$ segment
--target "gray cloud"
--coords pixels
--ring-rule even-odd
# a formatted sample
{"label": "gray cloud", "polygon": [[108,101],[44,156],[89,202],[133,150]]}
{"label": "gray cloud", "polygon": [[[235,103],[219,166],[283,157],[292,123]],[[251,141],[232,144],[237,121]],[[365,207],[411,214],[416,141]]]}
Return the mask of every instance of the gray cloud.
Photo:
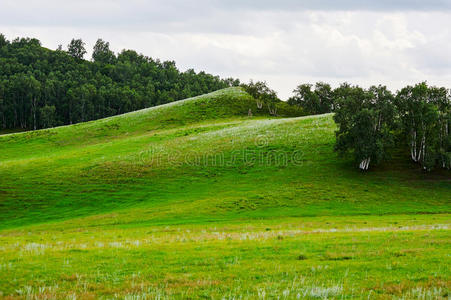
{"label": "gray cloud", "polygon": [[447,0],[434,0],[430,1],[418,0],[342,0],[339,1],[335,0],[284,0],[276,1],[268,0],[252,1],[234,0],[224,1],[216,0],[217,5],[221,3],[223,7],[227,8],[259,10],[281,10],[286,11],[313,10],[336,11],[347,11],[351,10],[370,11],[434,11],[451,10],[451,1]]}
{"label": "gray cloud", "polygon": [[91,48],[98,36],[110,42],[115,51],[128,48],[156,58],[175,60],[181,69],[194,68],[227,77],[231,76],[246,79],[266,80],[286,99],[296,85],[303,82],[328,81],[335,84],[348,81],[366,86],[378,83],[385,84],[394,89],[423,80],[439,85],[451,83],[451,62],[449,58],[451,45],[451,1],[368,1],[278,1],[198,0],[194,1],[94,0],[65,1],[49,0],[1,0],[0,5],[0,30],[11,39],[17,36],[27,36],[39,38],[45,47],[54,48],[60,43],[65,45],[74,37],[82,37]]}
{"label": "gray cloud", "polygon": [[47,0],[3,0],[0,4],[0,24],[5,25],[91,26],[137,27],[142,26],[153,26],[157,29],[181,30],[188,22],[196,24],[200,20],[211,20],[209,27],[216,28],[214,21],[216,15],[224,13],[231,17],[228,27],[234,27],[234,21],[247,13],[269,12],[299,12],[311,10],[316,11],[382,11],[386,12],[407,11],[451,11],[451,0],[360,0],[344,0],[340,1],[332,0],[281,0],[277,1],[269,0],[250,1],[242,0],[184,0],[168,0],[164,1],[152,0],[147,1],[141,0],[87,0],[69,1]]}

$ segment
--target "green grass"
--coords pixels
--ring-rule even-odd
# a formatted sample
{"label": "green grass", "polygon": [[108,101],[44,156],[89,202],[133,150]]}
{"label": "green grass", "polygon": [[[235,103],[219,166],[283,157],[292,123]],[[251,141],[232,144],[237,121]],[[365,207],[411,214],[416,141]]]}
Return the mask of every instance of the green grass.
{"label": "green grass", "polygon": [[[280,118],[269,117],[265,109],[258,110],[254,100],[239,88],[231,88],[194,98],[102,120],[45,130],[0,136],[0,295],[22,298],[65,298],[75,296],[81,299],[103,297],[137,299],[162,297],[177,298],[297,298],[385,298],[390,297],[432,299],[449,297],[451,281],[450,244],[451,181],[449,173],[422,174],[415,166],[396,158],[366,173],[358,172],[350,161],[339,158],[333,151],[335,126],[331,114],[301,118],[302,112],[281,103],[279,108]],[[254,115],[248,118],[249,107]]]}

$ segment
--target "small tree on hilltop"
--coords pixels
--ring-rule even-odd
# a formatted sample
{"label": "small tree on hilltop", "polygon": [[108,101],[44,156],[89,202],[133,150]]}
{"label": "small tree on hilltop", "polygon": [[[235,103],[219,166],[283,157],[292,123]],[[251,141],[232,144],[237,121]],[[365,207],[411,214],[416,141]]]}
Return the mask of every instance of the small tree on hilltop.
{"label": "small tree on hilltop", "polygon": [[245,90],[248,93],[255,99],[257,104],[257,108],[260,109],[263,107],[263,104],[266,104],[268,108],[270,114],[276,115],[277,111],[276,104],[280,101],[277,96],[277,93],[273,90],[269,88],[266,82],[258,81],[254,83],[251,79],[250,84],[243,84],[241,85]]}
{"label": "small tree on hilltop", "polygon": [[296,105],[303,108],[307,113],[312,114],[319,114],[331,112],[334,108],[334,97],[332,89],[330,85],[322,82],[317,82],[315,86],[314,90],[312,90],[313,85],[309,84],[302,84],[296,87],[293,91],[293,96],[287,102],[292,105]]}
{"label": "small tree on hilltop", "polygon": [[315,89],[314,91],[317,96],[319,102],[318,107],[318,113],[326,113],[330,112],[334,110],[334,104],[333,91],[330,85],[326,83],[321,82],[317,82],[315,85]]}
{"label": "small tree on hilltop", "polygon": [[81,60],[87,52],[85,48],[85,43],[80,39],[72,39],[68,46],[68,50],[67,52],[72,56],[76,58]]}
{"label": "small tree on hilltop", "polygon": [[293,92],[294,95],[289,99],[289,104],[293,104],[303,108],[307,113],[314,114],[317,112],[319,105],[319,100],[316,94],[312,90],[312,84],[301,84],[294,89]]}
{"label": "small tree on hilltop", "polygon": [[281,100],[279,100],[275,91],[271,90],[270,90],[264,94],[263,97],[263,102],[267,104],[268,110],[270,114],[275,116],[277,113],[277,103]]}
{"label": "small tree on hilltop", "polygon": [[110,50],[109,46],[109,42],[106,42],[101,39],[98,39],[95,44],[93,48],[92,59],[96,62],[102,63],[105,64],[110,64],[114,62],[116,58],[114,52]]}
{"label": "small tree on hilltop", "polygon": [[1,49],[4,45],[5,46],[9,43],[5,36],[4,35],[0,33],[0,47]]}

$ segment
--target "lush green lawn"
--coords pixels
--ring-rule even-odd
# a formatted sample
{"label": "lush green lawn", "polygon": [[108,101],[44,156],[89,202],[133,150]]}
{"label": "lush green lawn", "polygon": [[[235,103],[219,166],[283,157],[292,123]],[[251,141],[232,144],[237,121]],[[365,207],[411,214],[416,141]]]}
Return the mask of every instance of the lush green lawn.
{"label": "lush green lawn", "polygon": [[[278,110],[286,118],[271,118],[257,109],[253,100],[240,89],[232,88],[196,98],[103,120],[47,130],[0,136],[0,235],[0,290],[4,296],[33,297],[37,295],[61,298],[76,296],[80,299],[99,296],[138,299],[159,296],[233,298],[277,297],[294,298],[355,297],[448,298],[451,283],[450,244],[451,182],[449,173],[422,174],[416,167],[396,158],[364,175],[355,169],[350,161],[339,159],[333,151],[335,125],[331,115],[297,117],[301,112],[283,105]],[[249,107],[254,117],[247,117]]]}
{"label": "lush green lawn", "polygon": [[125,227],[112,225],[98,226],[86,226],[83,220],[43,227],[3,231],[1,238],[0,280],[3,293],[32,298],[36,297],[65,298],[73,296],[82,299],[101,297],[137,299],[162,297],[193,298],[233,298],[239,296],[246,298],[322,298],[367,298],[375,299],[395,296],[407,299],[446,299],[450,292],[451,265],[450,222],[449,215],[419,216],[394,215],[390,216],[289,218],[257,221],[188,225],[148,226]]}

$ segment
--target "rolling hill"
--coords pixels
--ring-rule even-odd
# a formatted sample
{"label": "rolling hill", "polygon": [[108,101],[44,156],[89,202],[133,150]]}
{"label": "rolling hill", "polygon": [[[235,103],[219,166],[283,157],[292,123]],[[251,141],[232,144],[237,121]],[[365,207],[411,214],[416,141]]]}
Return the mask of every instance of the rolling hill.
{"label": "rolling hill", "polygon": [[[2,254],[0,260],[0,290],[3,294],[20,297],[49,295],[53,297],[113,297],[135,299],[162,297],[232,297],[239,294],[252,299],[261,295],[311,298],[404,295],[413,296],[423,293],[442,297],[449,292],[450,272],[449,263],[441,264],[450,247],[451,182],[446,175],[436,174],[425,175],[397,158],[366,174],[356,170],[350,161],[338,158],[333,150],[335,125],[331,115],[304,116],[295,108],[280,102],[277,117],[270,116],[265,109],[258,109],[253,98],[239,88],[230,88],[201,96],[105,119],[63,127],[0,136],[0,237]],[[416,273],[410,280],[402,281],[407,273]]]}

